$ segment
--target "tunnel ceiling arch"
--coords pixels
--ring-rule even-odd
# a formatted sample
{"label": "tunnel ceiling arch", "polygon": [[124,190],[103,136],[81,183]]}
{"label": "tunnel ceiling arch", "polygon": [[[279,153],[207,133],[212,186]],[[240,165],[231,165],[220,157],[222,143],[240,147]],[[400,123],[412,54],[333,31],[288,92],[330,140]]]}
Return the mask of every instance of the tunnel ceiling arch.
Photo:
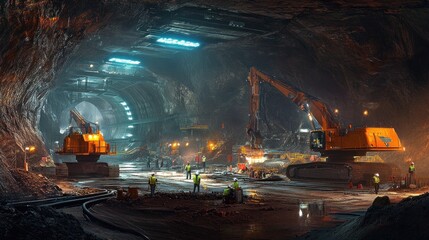
{"label": "tunnel ceiling arch", "polygon": [[[182,57],[208,47],[250,37],[264,36],[276,30],[268,23],[279,23],[283,21],[267,18],[262,19],[257,15],[188,6],[178,8],[165,11],[148,13],[153,17],[150,28],[143,24],[136,24],[132,27],[122,27],[113,23],[84,41],[57,77],[55,89],[50,94],[65,97],[71,107],[84,101],[93,104],[99,110],[104,121],[104,127],[110,129],[107,134],[112,142],[116,140],[143,141],[145,135],[153,128],[162,129],[161,125],[167,122],[174,125],[187,124],[196,120],[195,116],[187,115],[190,107],[189,102],[195,101],[186,76],[177,77],[180,73],[177,63]],[[59,111],[63,112],[67,104],[53,111],[60,115]],[[187,100],[183,96],[183,91],[187,92]],[[60,123],[62,129],[65,123]]]}

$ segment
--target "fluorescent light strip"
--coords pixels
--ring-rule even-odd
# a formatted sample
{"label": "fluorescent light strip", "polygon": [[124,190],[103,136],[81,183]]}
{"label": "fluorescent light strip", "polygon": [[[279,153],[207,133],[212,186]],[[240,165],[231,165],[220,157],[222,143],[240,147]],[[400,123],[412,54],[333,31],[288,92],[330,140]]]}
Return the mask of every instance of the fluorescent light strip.
{"label": "fluorescent light strip", "polygon": [[110,58],[109,61],[110,62],[122,63],[127,64],[137,65],[140,64],[140,61],[131,60],[127,59],[115,58]]}
{"label": "fluorescent light strip", "polygon": [[167,44],[178,45],[188,47],[199,47],[200,45],[200,43],[196,42],[192,42],[188,41],[175,39],[171,38],[160,38],[156,41],[158,42]]}

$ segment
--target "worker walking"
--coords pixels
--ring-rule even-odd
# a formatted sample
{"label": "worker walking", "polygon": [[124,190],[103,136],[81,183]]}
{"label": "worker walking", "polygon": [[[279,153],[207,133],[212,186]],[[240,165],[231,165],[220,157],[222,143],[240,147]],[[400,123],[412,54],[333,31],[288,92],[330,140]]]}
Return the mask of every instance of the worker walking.
{"label": "worker walking", "polygon": [[379,189],[379,185],[380,181],[379,174],[377,173],[375,173],[373,177],[375,192],[375,194],[378,194]]}
{"label": "worker walking", "polygon": [[193,193],[195,193],[196,187],[198,190],[198,192],[200,192],[200,188],[201,176],[199,175],[199,171],[196,171],[196,172],[193,179],[194,185]]}
{"label": "worker walking", "polygon": [[415,167],[414,162],[411,162],[408,170],[409,174],[409,184],[415,184]]}
{"label": "worker walking", "polygon": [[156,176],[155,178],[155,173],[152,173],[151,177],[149,178],[148,183],[150,187],[151,193],[152,198],[153,196],[155,191],[157,180]]}
{"label": "worker walking", "polygon": [[188,179],[188,176],[190,180],[191,178],[191,167],[189,161],[185,167],[186,175],[186,179]]}
{"label": "worker walking", "polygon": [[206,164],[206,157],[207,156],[203,155],[202,160],[203,167],[203,171],[205,172]]}

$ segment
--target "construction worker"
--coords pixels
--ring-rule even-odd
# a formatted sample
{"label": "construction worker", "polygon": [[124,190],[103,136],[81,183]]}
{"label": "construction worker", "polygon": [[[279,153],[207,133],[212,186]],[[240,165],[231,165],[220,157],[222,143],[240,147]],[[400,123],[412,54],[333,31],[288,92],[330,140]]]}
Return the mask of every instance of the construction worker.
{"label": "construction worker", "polygon": [[231,203],[233,200],[233,190],[232,186],[228,186],[224,189],[223,194],[223,202],[226,203]]}
{"label": "construction worker", "polygon": [[186,179],[188,179],[188,175],[190,180],[191,178],[191,167],[189,161],[185,167],[186,175]]}
{"label": "construction worker", "polygon": [[373,177],[375,192],[375,194],[378,194],[379,189],[379,185],[380,181],[379,174],[377,173],[375,173]]}
{"label": "construction worker", "polygon": [[232,185],[232,187],[235,191],[236,190],[240,188],[238,181],[238,180],[239,179],[235,178],[232,180],[234,181]]}
{"label": "construction worker", "polygon": [[149,178],[148,183],[150,187],[151,193],[152,198],[153,196],[155,191],[157,180],[156,176],[155,178],[155,173],[152,173],[151,177]]}
{"label": "construction worker", "polygon": [[414,184],[415,182],[415,175],[414,177],[415,171],[415,167],[414,162],[411,162],[409,166],[409,171],[408,169],[409,175],[409,184]]}
{"label": "construction worker", "polygon": [[197,168],[199,168],[200,158],[199,154],[197,154],[195,158],[195,162],[197,166]]}
{"label": "construction worker", "polygon": [[196,171],[196,172],[193,179],[194,185],[193,193],[195,193],[196,188],[198,188],[198,192],[200,192],[200,188],[201,176],[199,176],[199,171]]}
{"label": "construction worker", "polygon": [[204,154],[202,157],[203,170],[205,173],[206,163],[206,157]]}

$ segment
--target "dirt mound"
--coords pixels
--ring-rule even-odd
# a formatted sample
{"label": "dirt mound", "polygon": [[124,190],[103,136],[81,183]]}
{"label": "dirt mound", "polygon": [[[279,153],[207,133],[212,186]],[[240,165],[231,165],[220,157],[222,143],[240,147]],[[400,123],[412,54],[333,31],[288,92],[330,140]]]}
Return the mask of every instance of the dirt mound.
{"label": "dirt mound", "polygon": [[3,198],[8,199],[12,198],[31,199],[51,197],[60,196],[62,195],[61,189],[47,178],[42,175],[24,171],[19,169],[15,169],[10,171],[14,179],[20,187],[19,192],[13,192],[3,193]]}
{"label": "dirt mound", "polygon": [[[368,209],[365,215],[356,218],[337,227],[330,230],[315,231],[303,236],[299,239],[329,239],[372,240],[387,239],[391,240],[414,239],[429,239],[429,230],[428,226],[429,218],[429,192],[425,194],[415,197],[405,199],[399,203],[394,205],[382,206],[375,204]],[[376,203],[380,201],[373,201]]]}
{"label": "dirt mound", "polygon": [[98,238],[92,235],[86,234],[81,227],[79,221],[69,214],[58,212],[51,208],[36,208],[22,212],[12,208],[0,206],[0,239],[33,240],[59,239],[82,240],[97,240]]}

